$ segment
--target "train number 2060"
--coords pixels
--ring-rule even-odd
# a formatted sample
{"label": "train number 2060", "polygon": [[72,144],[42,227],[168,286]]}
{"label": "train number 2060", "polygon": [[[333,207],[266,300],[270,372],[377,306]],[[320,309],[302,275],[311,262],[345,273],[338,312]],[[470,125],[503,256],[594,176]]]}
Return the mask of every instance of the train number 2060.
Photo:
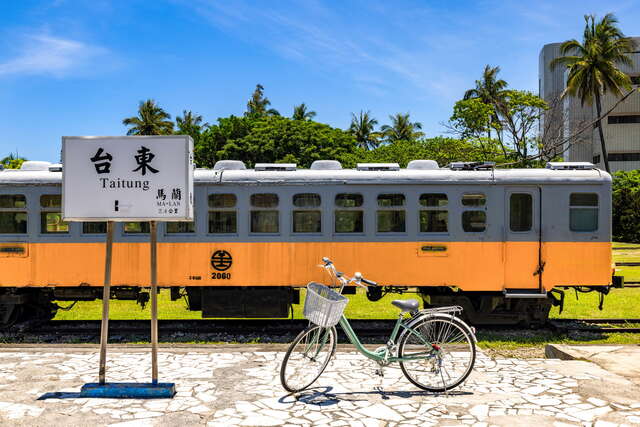
{"label": "train number 2060", "polygon": [[224,273],[218,272],[214,272],[212,273],[211,274],[211,279],[222,279],[227,280],[231,278],[231,273]]}

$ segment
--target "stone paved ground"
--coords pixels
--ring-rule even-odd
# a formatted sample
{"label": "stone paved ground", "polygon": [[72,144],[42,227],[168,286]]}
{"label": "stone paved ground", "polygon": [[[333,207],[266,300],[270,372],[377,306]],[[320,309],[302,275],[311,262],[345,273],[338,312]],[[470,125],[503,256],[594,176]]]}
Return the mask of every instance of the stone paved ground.
{"label": "stone paved ground", "polygon": [[[582,425],[599,427],[640,424],[640,388],[622,376],[610,373],[589,362],[583,361],[492,359],[480,353],[474,372],[465,384],[448,395],[436,395],[419,391],[404,378],[399,369],[387,368],[383,379],[374,375],[375,366],[360,355],[349,351],[340,350],[313,390],[294,396],[287,395],[280,386],[278,371],[284,348],[280,346],[221,346],[162,349],[159,356],[161,381],[174,381],[179,394],[172,399],[150,400],[81,399],[77,393],[82,384],[96,381],[98,356],[95,348],[52,348],[48,349],[0,347],[0,425],[72,426],[219,425],[267,426],[284,425],[294,426],[315,425],[346,426],[421,425],[504,425],[559,426]],[[147,349],[121,347],[109,350],[107,380],[117,382],[148,382],[150,375],[150,358]],[[55,394],[58,398],[37,399]]]}

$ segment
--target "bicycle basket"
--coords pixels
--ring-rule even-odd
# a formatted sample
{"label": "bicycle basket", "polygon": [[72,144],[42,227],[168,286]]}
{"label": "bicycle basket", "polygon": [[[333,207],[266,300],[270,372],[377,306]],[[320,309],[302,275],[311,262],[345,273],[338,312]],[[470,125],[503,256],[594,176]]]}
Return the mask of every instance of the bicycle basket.
{"label": "bicycle basket", "polygon": [[307,290],[303,312],[305,317],[314,324],[324,327],[330,327],[336,325],[339,321],[346,306],[348,299],[337,292],[324,285],[314,282],[310,282],[307,286]]}

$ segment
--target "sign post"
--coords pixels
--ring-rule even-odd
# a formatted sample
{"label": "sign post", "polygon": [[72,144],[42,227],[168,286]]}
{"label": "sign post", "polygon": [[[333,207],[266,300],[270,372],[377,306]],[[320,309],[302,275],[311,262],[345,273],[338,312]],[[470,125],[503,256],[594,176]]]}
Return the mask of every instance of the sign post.
{"label": "sign post", "polygon": [[[158,364],[157,357],[158,335],[157,290],[158,283],[157,272],[158,255],[157,246],[157,221],[193,221],[193,141],[186,135],[170,136],[82,137],[63,137],[63,187],[62,191],[63,221],[106,221],[106,241],[100,350],[99,383],[84,384],[81,394],[85,397],[132,398],[171,397],[175,394],[175,385],[171,383],[158,383]],[[152,380],[150,384],[127,383],[106,383],[106,355],[108,335],[110,289],[112,281],[112,261],[114,234],[114,222],[127,222],[148,220],[150,228],[151,343],[152,367]]]}

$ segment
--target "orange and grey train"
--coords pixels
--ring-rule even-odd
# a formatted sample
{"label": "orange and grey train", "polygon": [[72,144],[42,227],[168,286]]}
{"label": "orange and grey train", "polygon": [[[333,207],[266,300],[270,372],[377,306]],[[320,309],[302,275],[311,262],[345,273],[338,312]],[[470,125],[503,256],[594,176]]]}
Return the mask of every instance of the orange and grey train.
{"label": "orange and grey train", "polygon": [[[454,163],[442,169],[433,161],[417,159],[401,170],[397,164],[360,164],[354,169],[343,169],[338,161],[315,161],[310,169],[298,169],[294,164],[259,164],[250,170],[240,161],[219,161],[214,168],[194,170],[195,222],[160,223],[158,230],[159,286],[171,288],[172,299],[186,298],[190,310],[202,311],[202,317],[287,317],[292,304],[299,302],[299,289],[311,280],[323,280],[320,269],[313,268],[323,256],[330,257],[341,269],[361,271],[387,286],[367,293],[375,301],[386,291],[418,290],[427,305],[461,304],[471,323],[505,323],[538,324],[545,321],[553,303],[558,304],[564,287],[607,292],[613,284],[611,250],[611,176],[590,164],[550,163],[546,169],[518,169],[498,170],[481,163]],[[61,218],[61,166],[29,161],[19,170],[0,170],[0,323],[6,325],[23,318],[50,318],[58,308],[54,301],[92,300],[101,297],[105,252],[105,223],[64,223]],[[149,270],[149,240],[147,223],[120,223],[115,226],[111,298],[143,301],[148,298]]]}

